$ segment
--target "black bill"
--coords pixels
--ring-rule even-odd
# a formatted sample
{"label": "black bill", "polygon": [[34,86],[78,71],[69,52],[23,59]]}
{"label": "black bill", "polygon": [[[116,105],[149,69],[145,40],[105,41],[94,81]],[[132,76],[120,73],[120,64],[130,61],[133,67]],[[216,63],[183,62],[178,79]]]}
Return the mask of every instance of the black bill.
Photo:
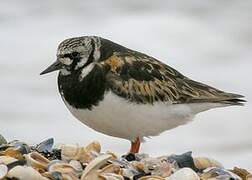
{"label": "black bill", "polygon": [[59,61],[58,60],[55,62],[46,69],[39,74],[41,75],[46,74],[54,71],[59,70],[63,68],[63,64]]}

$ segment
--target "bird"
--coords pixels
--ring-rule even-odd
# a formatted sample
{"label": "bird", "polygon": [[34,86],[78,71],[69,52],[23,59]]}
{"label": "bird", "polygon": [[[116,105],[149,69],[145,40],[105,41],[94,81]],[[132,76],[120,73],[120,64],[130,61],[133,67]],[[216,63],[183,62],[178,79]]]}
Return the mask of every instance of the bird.
{"label": "bird", "polygon": [[81,36],[65,39],[59,44],[57,50],[57,59],[53,64],[40,73],[42,75],[58,70],[58,89],[65,104],[74,117],[86,125],[95,130],[104,134],[128,140],[131,142],[130,153],[138,153],[142,142],[148,137],[157,136],[161,133],[192,121],[197,114],[210,109],[214,108],[238,105],[244,105],[245,100],[243,95],[226,92],[189,78],[168,65],[155,58],[140,52],[130,49],[119,44],[104,38],[96,36]]}

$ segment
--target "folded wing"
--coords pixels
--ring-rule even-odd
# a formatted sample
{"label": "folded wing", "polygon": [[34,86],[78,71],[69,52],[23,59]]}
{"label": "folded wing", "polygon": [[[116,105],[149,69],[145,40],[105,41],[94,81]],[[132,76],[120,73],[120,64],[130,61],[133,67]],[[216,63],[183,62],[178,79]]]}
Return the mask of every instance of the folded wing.
{"label": "folded wing", "polygon": [[241,105],[245,102],[242,98],[243,96],[238,94],[228,93],[204,84],[190,79],[186,77],[171,67],[147,55],[134,51],[128,51],[130,52],[119,53],[115,53],[102,63],[110,70],[106,77],[107,83],[107,88],[117,95],[125,98],[134,103],[152,103],[160,101],[171,104],[192,103],[202,103],[206,102],[221,103],[229,105]]}

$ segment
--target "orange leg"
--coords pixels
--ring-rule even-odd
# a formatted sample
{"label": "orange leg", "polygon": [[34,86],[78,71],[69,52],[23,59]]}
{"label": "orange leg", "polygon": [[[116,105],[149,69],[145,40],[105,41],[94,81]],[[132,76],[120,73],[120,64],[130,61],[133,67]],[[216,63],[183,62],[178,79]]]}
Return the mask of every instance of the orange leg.
{"label": "orange leg", "polygon": [[141,144],[139,137],[137,137],[136,141],[132,142],[131,141],[131,146],[130,153],[138,153],[140,148],[140,144]]}

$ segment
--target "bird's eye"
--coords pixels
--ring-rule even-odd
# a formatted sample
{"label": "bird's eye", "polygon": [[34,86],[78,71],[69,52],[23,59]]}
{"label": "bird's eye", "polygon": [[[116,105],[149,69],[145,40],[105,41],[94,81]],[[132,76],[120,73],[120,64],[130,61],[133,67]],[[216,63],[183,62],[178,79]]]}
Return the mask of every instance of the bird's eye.
{"label": "bird's eye", "polygon": [[79,56],[79,53],[77,52],[72,52],[71,55],[72,58],[75,58]]}

